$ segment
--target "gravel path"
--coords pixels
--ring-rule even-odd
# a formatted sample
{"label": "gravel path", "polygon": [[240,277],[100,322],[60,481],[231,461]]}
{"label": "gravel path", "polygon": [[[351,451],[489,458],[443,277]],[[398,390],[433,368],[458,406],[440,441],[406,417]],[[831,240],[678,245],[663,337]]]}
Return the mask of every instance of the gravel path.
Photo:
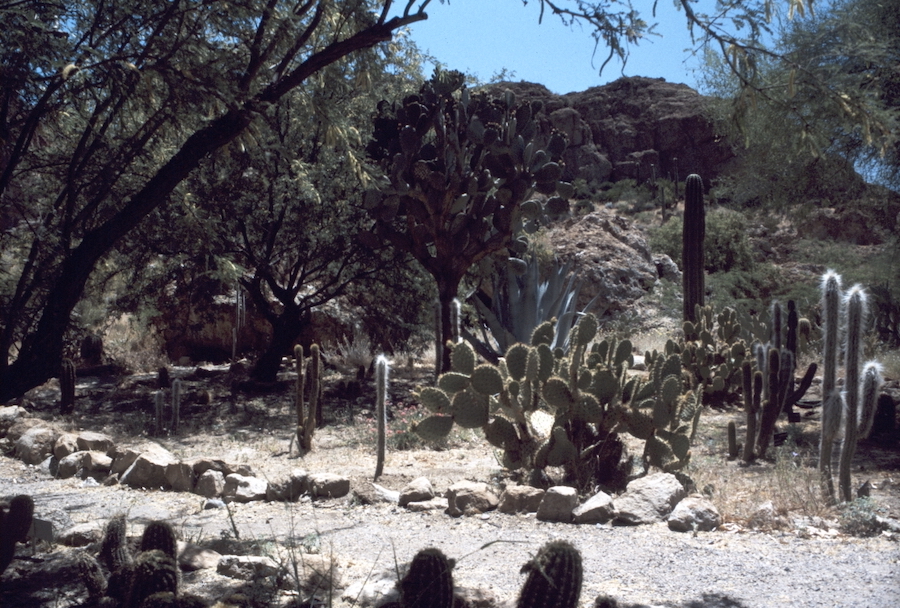
{"label": "gravel path", "polygon": [[[323,553],[334,553],[343,571],[342,586],[367,578],[371,572],[392,569],[395,560],[406,562],[421,548],[434,545],[459,561],[454,572],[456,584],[488,590],[498,601],[512,601],[524,579],[518,570],[547,539],[564,538],[576,545],[584,556],[585,581],[581,599],[582,606],[591,606],[599,593],[614,597],[623,605],[709,606],[759,608],[772,606],[896,608],[900,603],[900,545],[885,538],[863,539],[844,537],[804,539],[788,533],[724,532],[681,534],[669,531],[665,525],[635,527],[579,526],[538,522],[533,516],[510,516],[497,513],[454,519],[439,512],[413,513],[389,504],[359,505],[347,500],[292,504],[256,503],[231,506],[235,524],[242,538],[262,541],[317,538]],[[184,538],[205,541],[219,538],[233,528],[225,509],[202,510],[202,498],[189,494],[138,491],[119,487],[87,487],[80,480],[55,480],[17,461],[0,456],[0,497],[26,492],[35,496],[37,516],[68,515],[74,523],[103,522],[114,514],[128,510],[131,535],[138,535],[143,522],[163,517],[173,522]],[[0,580],[0,606],[74,606],[84,599],[72,573],[52,563],[73,550],[56,548],[52,554],[36,554],[33,559],[17,560]],[[55,578],[62,588],[55,593],[32,592],[23,600],[21,591],[37,584],[31,578],[42,563],[47,573],[57,568]],[[186,590],[210,590],[209,575],[187,574],[184,580]]]}

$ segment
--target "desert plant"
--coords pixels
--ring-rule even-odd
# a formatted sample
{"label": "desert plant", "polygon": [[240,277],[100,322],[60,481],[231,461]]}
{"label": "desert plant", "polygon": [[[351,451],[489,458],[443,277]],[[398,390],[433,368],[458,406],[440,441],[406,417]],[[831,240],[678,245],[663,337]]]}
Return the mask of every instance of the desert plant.
{"label": "desert plant", "polygon": [[706,227],[705,222],[705,209],[703,195],[703,181],[699,175],[690,174],[685,181],[685,204],[684,221],[682,237],[682,248],[684,299],[683,320],[688,321],[696,321],[696,306],[703,307],[705,294],[704,283],[704,247]]}
{"label": "desert plant", "polygon": [[416,432],[428,440],[445,438],[455,423],[464,428],[481,428],[490,443],[503,450],[503,464],[512,469],[524,468],[534,474],[548,467],[563,467],[567,478],[580,487],[592,483],[615,487],[624,484],[626,475],[620,463],[624,448],[617,434],[626,431],[645,442],[643,457],[645,465],[674,470],[683,467],[690,457],[689,446],[699,415],[698,392],[683,394],[680,357],[660,357],[652,364],[648,381],[626,374],[632,360],[631,342],[606,339],[587,348],[599,329],[596,318],[590,314],[583,316],[573,330],[570,353],[550,349],[555,334],[551,322],[545,322],[534,331],[530,345],[515,343],[498,365],[476,363],[475,351],[466,342],[455,345],[451,352],[452,370],[440,377],[437,386],[420,389],[418,398],[433,414],[416,425]]}
{"label": "desert plant", "polygon": [[[844,501],[852,500],[850,468],[859,435],[870,432],[882,379],[880,365],[876,362],[862,363],[862,333],[866,323],[867,299],[865,291],[857,284],[841,295],[841,277],[829,269],[822,278],[823,305],[823,356],[824,364],[822,390],[823,398],[822,422],[818,468],[822,479],[822,487],[826,500],[833,502],[832,457],[833,444],[843,423],[843,434],[839,464],[840,499]],[[844,392],[839,392],[836,387],[837,360],[840,349],[839,332],[843,313],[845,329],[844,354]]]}
{"label": "desert plant", "polygon": [[81,578],[87,590],[89,601],[93,604],[99,604],[101,598],[106,594],[107,586],[107,580],[103,573],[99,562],[94,556],[88,553],[81,553],[78,557],[78,567]]}
{"label": "desert plant", "polygon": [[379,355],[376,359],[375,363],[376,369],[375,375],[376,393],[376,413],[377,435],[377,463],[374,478],[376,482],[383,472],[385,456],[386,438],[386,429],[387,415],[385,402],[387,394],[388,385],[389,363],[387,359],[384,355]]}
{"label": "desert plant", "polygon": [[574,546],[565,541],[551,541],[542,547],[534,558],[523,566],[522,573],[527,573],[527,578],[521,590],[517,603],[517,608],[576,608],[580,597],[583,578],[583,570],[581,554]]}
{"label": "desert plant", "polygon": [[418,552],[410,564],[408,572],[399,583],[401,608],[452,608],[454,601],[452,570],[455,562],[447,558],[438,548],[428,548]]}
{"label": "desert plant", "polygon": [[34,512],[34,503],[31,497],[23,494],[15,496],[10,502],[8,511],[0,510],[0,575],[4,572],[11,562],[15,554],[15,545],[26,541],[29,530],[31,526]]}
{"label": "desert plant", "polygon": [[[576,307],[582,284],[572,271],[573,263],[560,264],[559,260],[554,260],[546,279],[542,280],[541,264],[537,256],[533,254],[522,258],[509,258],[505,266],[493,274],[490,302],[486,303],[483,293],[476,292],[470,299],[479,313],[483,335],[481,339],[467,331],[463,334],[481,356],[495,364],[504,353],[516,342],[527,342],[535,329],[544,322],[555,319],[554,341],[550,347],[567,349],[570,332],[578,317],[590,311],[599,296],[594,297],[579,313]],[[492,339],[488,338],[485,331],[489,331]]]}
{"label": "desert plant", "polygon": [[75,383],[76,371],[74,362],[70,359],[66,358],[62,362],[59,379],[60,387],[60,413],[64,415],[73,413],[75,400]]}
{"label": "desert plant", "polygon": [[163,390],[157,390],[154,394],[154,412],[155,416],[154,423],[154,434],[159,435],[162,433],[163,425],[162,421],[165,402],[165,395]]}
{"label": "desert plant", "polygon": [[173,434],[177,434],[180,423],[180,411],[182,398],[183,394],[182,383],[181,379],[175,379],[172,383],[172,393],[171,397],[172,401],[172,408],[170,424],[170,430]]}
{"label": "desert plant", "polygon": [[177,557],[177,541],[174,529],[170,523],[166,521],[154,520],[147,524],[141,538],[140,551],[143,552],[155,550],[159,550],[173,558]]}
{"label": "desert plant", "polygon": [[135,561],[125,608],[140,608],[146,598],[156,593],[163,592],[170,592],[177,595],[178,579],[178,568],[175,558],[160,550],[156,549],[140,553]]}
{"label": "desert plant", "polygon": [[[301,344],[294,347],[295,365],[297,373],[295,401],[297,418],[296,423],[296,436],[299,450],[308,451],[312,449],[312,440],[317,424],[321,424],[321,406],[320,402],[322,378],[321,367],[321,352],[318,344],[313,344],[310,348],[310,356],[308,360],[304,358],[304,350]],[[304,407],[304,394],[307,383],[310,387],[306,407]]]}
{"label": "desert plant", "polygon": [[108,521],[105,527],[99,553],[99,559],[107,568],[111,572],[115,572],[132,563],[132,557],[127,547],[126,538],[126,519],[124,514],[119,514]]}

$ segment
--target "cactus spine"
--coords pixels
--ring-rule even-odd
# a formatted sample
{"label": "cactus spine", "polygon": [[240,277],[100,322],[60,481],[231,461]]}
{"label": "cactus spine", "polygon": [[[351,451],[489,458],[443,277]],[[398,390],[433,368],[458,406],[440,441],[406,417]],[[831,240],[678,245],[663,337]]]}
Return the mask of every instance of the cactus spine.
{"label": "cactus spine", "polygon": [[76,373],[74,362],[67,358],[62,361],[61,371],[59,379],[61,395],[60,400],[60,413],[64,415],[72,413],[74,409],[75,397],[75,381]]}
{"label": "cactus spine", "polygon": [[408,572],[399,583],[401,600],[399,605],[403,608],[452,608],[454,599],[452,575],[453,561],[448,559],[438,548],[428,548],[418,552],[411,563]]}
{"label": "cactus spine", "polygon": [[685,181],[685,205],[683,229],[683,277],[684,299],[683,320],[688,321],[696,321],[696,306],[703,307],[705,294],[704,277],[705,210],[703,196],[703,180],[698,174],[690,174]]}
{"label": "cactus spine", "polygon": [[377,440],[377,461],[374,479],[377,480],[383,472],[386,444],[386,411],[385,402],[387,393],[388,385],[389,362],[384,355],[379,355],[375,360],[376,406]]}
{"label": "cactus spine", "polygon": [[517,608],[573,608],[577,606],[580,595],[583,577],[582,559],[579,551],[566,541],[552,541],[541,548],[537,555],[522,568],[522,572],[529,574],[518,597]]}

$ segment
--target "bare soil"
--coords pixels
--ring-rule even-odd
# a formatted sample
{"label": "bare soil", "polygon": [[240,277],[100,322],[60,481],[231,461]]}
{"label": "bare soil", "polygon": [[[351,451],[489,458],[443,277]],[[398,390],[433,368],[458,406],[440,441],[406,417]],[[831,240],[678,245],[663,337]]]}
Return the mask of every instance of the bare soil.
{"label": "bare soil", "polygon": [[[229,509],[204,509],[204,498],[191,494],[140,490],[79,479],[57,480],[40,468],[0,455],[0,498],[27,492],[35,498],[37,517],[100,526],[113,515],[127,511],[130,535],[136,538],[147,521],[160,518],[173,522],[183,539],[222,552],[273,556],[285,562],[311,551],[333,558],[342,575],[337,587],[315,600],[341,606],[355,603],[340,595],[354,583],[377,579],[380,572],[396,579],[395,564],[409,561],[417,550],[434,545],[458,561],[453,575],[458,586],[479,590],[479,607],[514,601],[524,578],[518,571],[546,540],[563,537],[576,545],[584,555],[585,581],[580,604],[590,607],[599,595],[612,596],[622,605],[658,605],[687,607],[842,606],[900,606],[900,547],[894,532],[863,539],[841,532],[839,511],[817,503],[810,473],[818,429],[815,408],[808,410],[780,454],[787,457],[746,467],[726,459],[725,426],[732,419],[742,431],[741,411],[705,412],[688,473],[722,510],[725,522],[716,532],[682,534],[669,531],[665,524],[638,527],[578,526],[537,521],[533,515],[488,514],[453,519],[439,510],[414,513],[378,499],[371,480],[375,469],[373,390],[368,380],[358,389],[333,373],[326,384],[325,426],[315,434],[315,449],[301,458],[290,446],[293,423],[291,373],[285,372],[277,385],[250,390],[224,368],[175,368],[172,375],[183,378],[189,402],[178,435],[150,437],[156,375],[79,379],[76,415],[62,418],[54,414],[59,389],[52,383],[31,392],[21,404],[34,415],[52,420],[63,428],[102,431],[126,446],[154,439],[181,458],[209,456],[250,465],[257,476],[279,479],[293,468],[350,476],[352,493],[344,499],[273,503],[231,504]],[[429,379],[425,368],[395,370],[392,380],[389,451],[380,485],[396,491],[418,476],[428,477],[439,495],[462,478],[488,482],[499,490],[513,480],[477,432],[454,432],[442,446],[427,446],[408,432],[408,424],[424,416],[411,391]],[[0,606],[84,606],[85,591],[78,578],[73,556],[84,549],[39,542],[32,548],[19,547],[17,558],[0,579]],[[271,578],[243,582],[201,570],[184,574],[182,589],[213,601],[231,597],[233,605],[280,606],[307,599],[309,594],[283,589]],[[859,447],[853,480],[870,482],[873,503],[884,517],[900,519],[900,454],[895,441]],[[761,504],[772,501],[775,517],[753,519]]]}

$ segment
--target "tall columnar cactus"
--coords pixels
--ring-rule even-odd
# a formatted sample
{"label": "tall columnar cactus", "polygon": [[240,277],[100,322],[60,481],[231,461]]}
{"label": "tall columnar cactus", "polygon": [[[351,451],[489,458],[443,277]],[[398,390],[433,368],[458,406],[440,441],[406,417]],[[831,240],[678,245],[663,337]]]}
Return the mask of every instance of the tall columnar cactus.
{"label": "tall columnar cactus", "polygon": [[528,575],[520,593],[517,603],[517,608],[575,608],[579,601],[583,579],[583,570],[581,554],[574,546],[565,541],[553,541],[543,546],[535,557],[522,567],[522,572]]}
{"label": "tall columnar cactus", "polygon": [[401,608],[451,608],[454,600],[452,572],[454,562],[446,557],[439,549],[429,548],[420,551],[416,554],[410,565],[408,572],[399,583]]}
{"label": "tall columnar cactus", "polygon": [[61,395],[60,400],[60,413],[64,415],[73,413],[75,401],[75,385],[76,371],[74,362],[71,359],[65,358],[62,363],[60,375],[59,379]]}
{"label": "tall columnar cactus", "polygon": [[696,307],[704,305],[705,289],[704,275],[705,211],[703,195],[703,181],[699,175],[690,174],[685,181],[685,206],[683,228],[683,273],[684,301],[683,320],[688,321],[696,321],[695,313]]}
{"label": "tall columnar cactus", "polygon": [[180,415],[181,403],[183,396],[183,387],[181,379],[175,379],[172,383],[172,408],[170,424],[170,431],[174,434],[178,433],[180,422]]}
{"label": "tall columnar cactus", "polygon": [[[862,395],[862,336],[867,314],[867,299],[864,291],[858,284],[849,289],[845,296],[846,322],[845,357],[845,379],[843,395],[844,405],[844,428],[839,465],[839,485],[841,498],[845,501],[852,501],[851,475],[850,470],[859,434],[859,422],[860,414],[863,409],[860,402]],[[870,405],[874,409],[874,402]]]}
{"label": "tall columnar cactus", "polygon": [[309,384],[310,390],[308,400],[308,406],[305,430],[305,438],[304,445],[307,450],[312,449],[312,440],[315,429],[322,424],[321,384],[322,382],[322,367],[321,350],[318,344],[311,344],[310,349],[309,376]]}
{"label": "tall columnar cactus", "polygon": [[303,346],[299,344],[294,347],[295,366],[297,377],[295,387],[295,398],[296,420],[295,430],[298,447],[301,451],[303,448],[305,419],[304,416],[304,398],[305,376],[305,365],[306,365]]}
{"label": "tall columnar cactus", "polygon": [[155,416],[154,423],[154,434],[159,435],[162,433],[163,425],[163,413],[165,402],[165,395],[163,390],[157,390],[154,394],[154,412]]}
{"label": "tall columnar cactus", "polygon": [[818,467],[821,477],[823,492],[828,500],[834,500],[834,491],[832,469],[832,461],[833,445],[841,426],[842,398],[836,387],[837,371],[837,361],[840,345],[839,336],[841,308],[841,277],[832,271],[828,271],[822,278],[823,351],[823,369],[822,392],[823,401],[820,443],[820,453]]}
{"label": "tall columnar cactus", "polygon": [[10,502],[8,512],[0,511],[0,574],[2,574],[12,561],[15,554],[15,543],[25,543],[31,525],[34,511],[34,503],[31,497],[23,494],[14,497]]}
{"label": "tall columnar cactus", "polygon": [[386,420],[387,415],[385,403],[388,390],[389,367],[389,363],[387,359],[384,355],[380,355],[376,358],[375,365],[376,401],[377,446],[377,462],[374,478],[376,482],[383,472],[386,444]]}
{"label": "tall columnar cactus", "polygon": [[451,303],[451,307],[450,311],[451,315],[451,333],[450,340],[455,343],[459,342],[462,338],[462,314],[461,303],[458,298],[454,298]]}
{"label": "tall columnar cactus", "polygon": [[434,317],[434,330],[435,364],[434,377],[436,383],[443,369],[444,338],[442,328],[442,314],[440,301],[436,300],[433,307]]}
{"label": "tall columnar cactus", "polygon": [[742,457],[745,462],[751,462],[755,457],[755,445],[757,434],[758,418],[761,407],[761,397],[763,381],[762,372],[753,370],[752,362],[745,360],[742,365],[742,374],[744,405],[747,418],[745,442]]}

